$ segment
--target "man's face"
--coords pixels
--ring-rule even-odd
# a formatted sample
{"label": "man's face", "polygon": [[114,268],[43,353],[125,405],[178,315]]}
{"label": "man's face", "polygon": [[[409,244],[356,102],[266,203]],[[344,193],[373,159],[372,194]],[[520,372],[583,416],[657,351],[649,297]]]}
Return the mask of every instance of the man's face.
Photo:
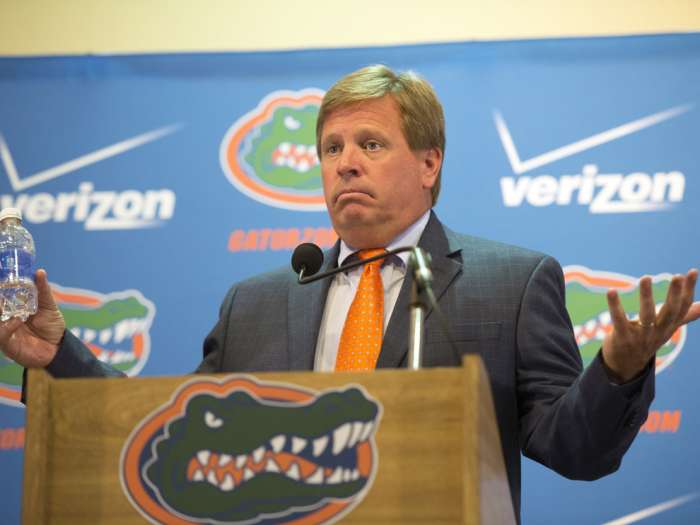
{"label": "man's face", "polygon": [[386,96],[336,109],[326,118],[321,135],[321,166],[325,199],[334,228],[343,240],[355,248],[368,248],[385,246],[431,207],[430,189],[434,184],[441,164],[442,154],[438,148],[415,152],[410,149],[402,132],[399,109],[392,97]]}

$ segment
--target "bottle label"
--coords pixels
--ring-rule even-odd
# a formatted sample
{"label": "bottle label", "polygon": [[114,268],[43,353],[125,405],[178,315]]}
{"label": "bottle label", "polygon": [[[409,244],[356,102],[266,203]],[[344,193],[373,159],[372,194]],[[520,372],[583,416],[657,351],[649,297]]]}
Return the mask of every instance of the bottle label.
{"label": "bottle label", "polygon": [[29,252],[17,249],[7,249],[0,252],[0,281],[17,280],[24,278],[33,279],[34,271],[33,265],[34,263],[34,256]]}

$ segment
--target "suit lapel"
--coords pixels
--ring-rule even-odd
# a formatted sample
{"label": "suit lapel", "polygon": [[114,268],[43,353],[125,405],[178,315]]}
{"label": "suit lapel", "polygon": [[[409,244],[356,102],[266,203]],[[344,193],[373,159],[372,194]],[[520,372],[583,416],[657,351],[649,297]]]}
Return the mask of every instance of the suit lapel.
{"label": "suit lapel", "polygon": [[[455,243],[450,242],[450,232],[444,228],[433,212],[417,245],[431,254],[432,261],[431,265],[434,277],[433,289],[437,301],[440,298],[461,270],[460,250]],[[405,365],[405,360],[408,349],[408,338],[409,320],[408,310],[413,280],[413,276],[407,272],[391,316],[383,341],[382,349],[377,364],[377,368],[395,368]],[[430,316],[432,309],[429,307],[426,313],[426,319]]]}
{"label": "suit lapel", "polygon": [[[290,283],[288,316],[289,344],[289,370],[312,370],[314,366],[314,359],[318,335],[328,292],[332,279],[328,278],[304,285],[295,282]],[[337,266],[337,261],[339,249],[339,241],[335,246],[324,254],[324,264],[321,271],[325,271]]]}

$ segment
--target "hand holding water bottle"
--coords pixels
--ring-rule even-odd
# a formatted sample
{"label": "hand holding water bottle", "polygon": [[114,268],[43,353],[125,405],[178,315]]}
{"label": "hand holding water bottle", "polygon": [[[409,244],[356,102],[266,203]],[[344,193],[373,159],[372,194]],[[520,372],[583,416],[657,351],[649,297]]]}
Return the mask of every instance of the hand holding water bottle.
{"label": "hand holding water bottle", "polygon": [[46,272],[40,269],[36,274],[36,284],[32,279],[33,268],[35,256],[34,243],[30,233],[21,225],[21,213],[17,209],[9,208],[0,212],[0,349],[9,358],[26,367],[45,367],[54,358],[65,329],[65,323],[62,315],[56,304],[50,289]]}

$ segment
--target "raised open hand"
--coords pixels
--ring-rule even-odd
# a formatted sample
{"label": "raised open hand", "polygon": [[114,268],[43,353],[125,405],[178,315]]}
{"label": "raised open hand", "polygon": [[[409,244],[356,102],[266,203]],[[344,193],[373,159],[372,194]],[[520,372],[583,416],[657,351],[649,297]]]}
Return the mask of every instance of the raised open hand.
{"label": "raised open hand", "polygon": [[617,291],[613,290],[608,291],[607,298],[613,325],[613,330],[607,334],[603,342],[603,360],[617,382],[629,381],[642,371],[659,349],[673,334],[681,326],[700,318],[700,302],[693,303],[695,286],[698,278],[698,269],[692,269],[685,276],[677,275],[672,278],[665,302],[657,314],[652,292],[652,281],[650,277],[645,277],[640,280],[640,311],[638,320],[629,320],[621,304]]}

